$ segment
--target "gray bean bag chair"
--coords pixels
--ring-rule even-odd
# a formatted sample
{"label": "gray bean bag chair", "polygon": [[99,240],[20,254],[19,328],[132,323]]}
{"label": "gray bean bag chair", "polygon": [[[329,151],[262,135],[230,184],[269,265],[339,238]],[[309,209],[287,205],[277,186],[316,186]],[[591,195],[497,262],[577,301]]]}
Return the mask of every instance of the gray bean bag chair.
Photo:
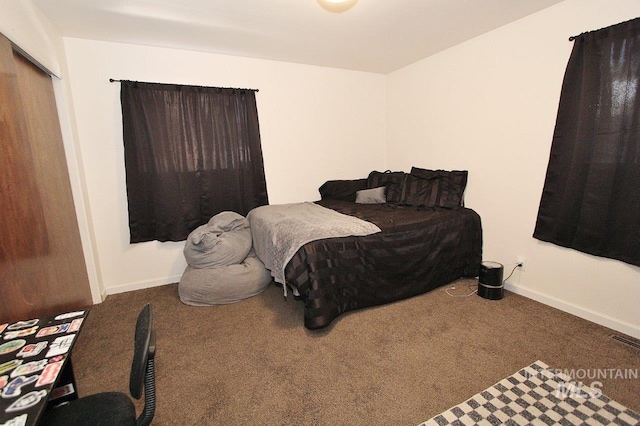
{"label": "gray bean bag chair", "polygon": [[204,306],[234,303],[256,295],[265,290],[271,282],[272,278],[270,273],[258,258],[250,255],[242,263],[210,269],[198,269],[188,266],[181,278],[178,288],[181,301],[187,305]]}
{"label": "gray bean bag chair", "polygon": [[234,212],[222,212],[212,217],[208,223],[197,228],[189,234],[183,251],[187,262],[192,268],[213,268],[241,263],[248,255],[252,246],[252,240],[249,222],[246,218]]}
{"label": "gray bean bag chair", "polygon": [[184,253],[188,265],[179,282],[178,289],[180,300],[187,305],[203,306],[234,303],[253,296],[265,290],[272,280],[270,273],[252,251],[252,240],[249,222],[242,216],[233,212],[223,212],[211,218],[208,223],[197,228],[189,235],[185,244]]}

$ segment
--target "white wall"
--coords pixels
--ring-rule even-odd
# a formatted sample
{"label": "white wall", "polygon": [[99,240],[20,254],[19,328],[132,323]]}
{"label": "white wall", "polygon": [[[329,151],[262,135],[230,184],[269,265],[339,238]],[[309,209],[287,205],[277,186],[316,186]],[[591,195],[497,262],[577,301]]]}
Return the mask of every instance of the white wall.
{"label": "white wall", "polygon": [[102,281],[108,294],[178,281],[186,265],[182,252],[185,243],[166,243],[152,242],[129,245],[129,237],[119,83],[109,83],[109,78],[154,82],[229,87],[258,88],[257,99],[268,194],[271,204],[316,200],[320,198],[317,189],[325,180],[367,177],[369,170],[385,167],[386,115],[386,77],[382,75],[188,51],[64,38],[83,164],[89,196]]}
{"label": "white wall", "polygon": [[40,66],[44,67],[49,72],[59,77],[62,73],[61,66],[61,59],[65,59],[62,47],[62,39],[51,23],[47,20],[39,9],[29,0],[16,1],[12,0],[0,0],[0,32],[9,39]]}
{"label": "white wall", "polygon": [[567,37],[614,24],[640,16],[640,2],[633,0],[567,0],[552,7],[397,71],[388,76],[388,164],[391,169],[407,170],[413,165],[429,168],[468,169],[470,174],[465,203],[482,215],[484,235],[484,258],[505,264],[505,278],[513,268],[518,256],[526,257],[526,270],[516,272],[506,288],[640,338],[640,268],[617,261],[599,258],[539,241],[532,238],[547,165],[564,71],[573,45]]}

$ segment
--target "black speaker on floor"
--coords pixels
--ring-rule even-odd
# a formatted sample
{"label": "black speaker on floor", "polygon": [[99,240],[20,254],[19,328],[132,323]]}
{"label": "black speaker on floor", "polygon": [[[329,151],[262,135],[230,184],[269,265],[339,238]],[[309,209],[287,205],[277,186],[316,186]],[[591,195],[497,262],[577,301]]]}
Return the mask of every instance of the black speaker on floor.
{"label": "black speaker on floor", "polygon": [[503,265],[499,263],[490,261],[481,262],[478,286],[478,295],[486,299],[495,300],[499,300],[503,298]]}

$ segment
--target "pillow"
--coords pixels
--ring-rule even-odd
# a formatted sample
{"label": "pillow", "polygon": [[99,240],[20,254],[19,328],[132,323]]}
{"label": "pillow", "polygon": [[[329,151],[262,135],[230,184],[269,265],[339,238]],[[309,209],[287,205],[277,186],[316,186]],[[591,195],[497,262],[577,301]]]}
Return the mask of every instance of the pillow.
{"label": "pillow", "polygon": [[438,193],[435,199],[435,206],[453,208],[463,205],[463,197],[467,182],[468,176],[468,171],[460,171],[430,170],[412,167],[410,175],[416,178],[431,180],[435,179],[438,183]]}
{"label": "pillow", "polygon": [[438,203],[439,187],[440,189],[439,180],[435,177],[429,179],[420,178],[412,175],[408,175],[405,182],[405,203],[412,206],[416,206],[435,207]]}
{"label": "pillow", "polygon": [[384,186],[376,188],[368,189],[357,191],[356,196],[355,202],[361,204],[380,204],[386,202],[385,193],[386,188]]}
{"label": "pillow", "polygon": [[358,190],[367,189],[367,179],[359,179],[355,180],[333,180],[325,182],[319,189],[320,194],[322,199],[333,199],[345,201],[354,202],[356,198],[356,193]]}
{"label": "pillow", "polygon": [[372,171],[368,177],[368,188],[376,188],[382,186],[386,186],[386,202],[395,203],[399,203],[404,201],[403,190],[404,184],[407,174],[404,172],[392,172],[388,170],[385,172]]}

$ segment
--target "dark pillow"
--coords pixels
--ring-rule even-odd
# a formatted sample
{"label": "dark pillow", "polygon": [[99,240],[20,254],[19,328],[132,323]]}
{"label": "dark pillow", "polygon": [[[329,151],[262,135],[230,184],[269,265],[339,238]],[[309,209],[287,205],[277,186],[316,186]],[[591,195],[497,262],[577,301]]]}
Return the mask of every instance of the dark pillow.
{"label": "dark pillow", "polygon": [[[430,181],[436,180],[438,187],[437,193],[434,206],[454,208],[463,205],[463,197],[467,182],[468,176],[468,171],[458,171],[430,170],[412,167],[410,175],[416,178],[423,179]],[[410,196],[407,191],[407,198]]]}
{"label": "dark pillow", "polygon": [[399,203],[404,201],[403,190],[404,184],[407,174],[404,172],[392,172],[388,170],[385,172],[372,171],[368,177],[368,189],[384,186],[386,187],[386,201],[389,203]]}
{"label": "dark pillow", "polygon": [[414,206],[418,206],[435,207],[438,203],[439,185],[439,181],[437,177],[426,179],[420,178],[409,174],[406,179],[405,184],[405,203]]}
{"label": "dark pillow", "polygon": [[367,179],[350,180],[333,180],[325,182],[319,189],[320,194],[322,199],[333,199],[352,202],[355,202],[356,198],[356,192],[360,190],[367,189]]}

